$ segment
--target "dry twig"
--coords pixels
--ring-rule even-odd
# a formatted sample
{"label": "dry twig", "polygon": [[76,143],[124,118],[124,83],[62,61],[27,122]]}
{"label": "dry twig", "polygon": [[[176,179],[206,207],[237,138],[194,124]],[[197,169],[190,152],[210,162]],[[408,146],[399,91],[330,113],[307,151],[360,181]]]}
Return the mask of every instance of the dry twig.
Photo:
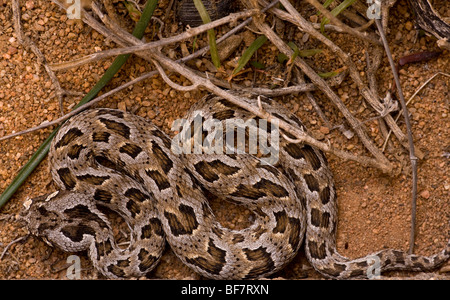
{"label": "dry twig", "polygon": [[410,158],[412,169],[412,197],[411,222],[410,239],[409,254],[413,253],[414,246],[416,217],[417,186],[417,158],[415,154],[415,150],[412,133],[409,116],[401,87],[400,82],[395,64],[393,60],[387,40],[380,20],[376,19],[375,22],[382,39],[383,44],[391,67],[397,87],[398,94],[399,98],[403,111],[405,122],[407,129],[407,133],[409,146]]}
{"label": "dry twig", "polygon": [[20,21],[20,11],[19,0],[12,0],[13,22],[16,36],[20,44],[26,48],[31,50],[36,56],[39,64],[43,66],[51,80],[53,85],[55,89],[55,93],[59,101],[61,115],[64,115],[63,102],[64,96],[69,95],[78,95],[78,93],[76,92],[64,90],[61,86],[53,70],[49,67],[43,54],[37,46],[33,42],[30,38],[23,34]]}
{"label": "dry twig", "polygon": [[[318,40],[325,45],[330,48],[330,50],[340,58],[343,65],[347,66],[349,70],[349,74],[353,81],[357,86],[359,92],[375,111],[379,112],[383,111],[384,107],[379,98],[365,85],[355,64],[349,55],[315,29],[308,21],[304,19],[296,9],[286,0],[280,0],[280,1],[288,12],[274,8],[270,10],[273,13],[278,17],[291,23],[299,27],[303,31]],[[394,120],[391,115],[386,115],[384,119],[401,144],[406,148],[408,147],[407,138]],[[264,0],[259,0],[260,3],[265,3]]]}
{"label": "dry twig", "polygon": [[7,252],[10,247],[15,244],[29,237],[28,236],[28,235],[24,236],[23,236],[16,239],[7,244],[3,250],[0,256],[0,261],[2,260],[4,256]]}

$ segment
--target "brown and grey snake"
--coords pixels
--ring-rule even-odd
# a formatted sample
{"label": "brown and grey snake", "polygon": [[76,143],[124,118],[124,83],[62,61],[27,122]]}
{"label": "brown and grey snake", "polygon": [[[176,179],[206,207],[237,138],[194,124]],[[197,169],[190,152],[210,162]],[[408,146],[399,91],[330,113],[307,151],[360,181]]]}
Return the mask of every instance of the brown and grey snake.
{"label": "brown and grey snake", "polygon": [[[296,254],[304,241],[307,259],[317,271],[329,278],[367,277],[375,266],[381,272],[394,269],[415,271],[432,269],[446,261],[450,255],[450,243],[438,254],[428,257],[407,254],[401,251],[387,249],[353,260],[341,256],[336,249],[337,207],[332,175],[322,152],[306,144],[291,143],[280,137],[278,161],[273,165],[262,162],[266,154],[261,150],[256,154],[243,153],[219,154],[211,153],[174,154],[171,148],[172,140],[160,129],[145,119],[122,111],[110,109],[96,109],[85,111],[66,122],[52,142],[50,153],[50,165],[53,179],[62,190],[33,199],[24,217],[31,233],[68,252],[87,250],[94,267],[107,278],[141,277],[158,265],[166,240],[181,261],[203,276],[215,279],[237,279],[267,276],[285,267]],[[224,99],[208,96],[192,107],[186,118],[190,124],[198,114],[204,122],[214,119],[223,122],[234,119],[249,120],[258,118]],[[244,230],[234,230],[224,227],[217,220],[207,200],[212,196],[247,207],[254,214],[254,223]],[[119,246],[114,237],[107,211],[113,211],[125,220],[130,230],[130,242],[127,247]],[[262,107],[270,113],[305,131],[300,119],[279,105],[265,100]],[[207,131],[197,132],[192,131],[193,136],[199,133],[206,141]],[[244,132],[248,138],[251,129],[247,128]],[[257,105],[255,100],[247,99],[249,103]],[[268,129],[265,134],[269,137],[272,130]]]}

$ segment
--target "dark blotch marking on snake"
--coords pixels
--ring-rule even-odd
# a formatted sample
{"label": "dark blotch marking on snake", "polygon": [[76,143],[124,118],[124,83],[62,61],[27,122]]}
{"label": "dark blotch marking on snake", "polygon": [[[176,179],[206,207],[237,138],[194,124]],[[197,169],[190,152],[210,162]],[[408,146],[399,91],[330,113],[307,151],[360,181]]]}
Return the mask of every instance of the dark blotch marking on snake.
{"label": "dark blotch marking on snake", "polygon": [[93,198],[97,201],[106,203],[110,203],[113,197],[113,195],[108,191],[101,189],[96,189]]}
{"label": "dark blotch marking on snake", "polygon": [[254,188],[259,190],[260,189],[265,189],[271,192],[275,197],[280,197],[278,198],[290,196],[288,192],[285,188],[278,184],[272,182],[263,178],[259,181],[253,185]]}
{"label": "dark blotch marking on snake", "polygon": [[123,123],[112,120],[106,119],[101,117],[100,119],[99,117],[99,121],[105,125],[105,127],[117,134],[125,138],[125,139],[129,139],[131,130],[130,129],[127,125],[123,124]]}
{"label": "dark blotch marking on snake", "polygon": [[67,155],[72,159],[78,159],[80,154],[82,150],[87,148],[88,147],[83,145],[77,144],[75,144],[68,150]]}
{"label": "dark blotch marking on snake", "polygon": [[124,153],[130,156],[130,157],[134,159],[143,151],[141,147],[135,144],[129,143],[127,143],[125,144],[119,148],[119,152],[122,153]]}
{"label": "dark blotch marking on snake", "polygon": [[180,214],[175,214],[164,210],[164,215],[168,221],[169,226],[173,235],[176,236],[188,234],[192,234],[195,229],[197,229],[199,224],[196,218],[195,212],[192,207],[182,204],[180,204],[178,208]]}
{"label": "dark blotch marking on snake", "polygon": [[249,261],[253,262],[255,266],[251,269],[245,277],[246,279],[250,278],[254,278],[262,274],[272,270],[274,267],[274,262],[269,252],[267,252],[265,248],[262,246],[254,250],[246,248],[243,249],[243,251]]}
{"label": "dark blotch marking on snake", "polygon": [[319,209],[313,208],[311,210],[311,224],[316,227],[325,228],[325,229],[329,227],[330,221],[330,214],[327,212],[321,212]]}
{"label": "dark blotch marking on snake", "polygon": [[316,154],[314,150],[311,146],[305,144],[291,143],[287,145],[286,144],[285,149],[290,156],[295,159],[303,159],[307,162],[309,162],[314,170],[318,170],[321,166],[321,162],[319,158]]}
{"label": "dark blotch marking on snake", "polygon": [[154,155],[162,169],[166,174],[171,170],[173,166],[173,162],[172,161],[162,148],[154,141],[151,142],[152,146],[152,150]]}
{"label": "dark blotch marking on snake", "polygon": [[304,178],[306,183],[308,187],[311,192],[315,191],[319,192],[319,183],[318,181],[313,175],[309,174],[304,174]]}
{"label": "dark blotch marking on snake", "polygon": [[170,184],[168,180],[167,181],[167,177],[162,174],[157,170],[146,170],[145,172],[150,178],[154,180],[160,191],[161,191],[170,187]]}
{"label": "dark blotch marking on snake", "polygon": [[93,221],[97,223],[98,223],[101,228],[106,228],[107,224],[96,214],[91,211],[90,208],[85,205],[79,204],[75,206],[64,210],[64,214],[69,218],[66,219],[82,219],[88,221]]}
{"label": "dark blotch marking on snake", "polygon": [[102,185],[106,180],[110,179],[110,176],[99,176],[88,174],[84,174],[86,175],[80,175],[76,176],[77,179],[81,181],[83,181],[89,184],[96,185]]}
{"label": "dark blotch marking on snake", "polygon": [[330,200],[331,193],[330,191],[330,187],[328,186],[326,186],[320,191],[319,196],[319,197],[323,205],[327,204]]}
{"label": "dark blotch marking on snake", "polygon": [[289,220],[290,230],[289,237],[288,241],[291,246],[291,247],[295,252],[299,247],[300,245],[302,240],[303,234],[301,234],[301,221],[297,218],[290,217]]}
{"label": "dark blotch marking on snake", "polygon": [[96,113],[97,116],[106,115],[111,115],[116,117],[120,119],[123,119],[124,117],[124,112],[119,110],[114,109],[100,108],[99,108]]}
{"label": "dark blotch marking on snake", "polygon": [[171,139],[160,130],[156,129],[155,129],[151,131],[151,134],[155,136],[160,138],[162,141],[164,145],[167,149],[170,149],[172,144]]}
{"label": "dark blotch marking on snake", "polygon": [[141,234],[141,239],[145,239],[151,237],[153,233],[163,238],[164,234],[161,222],[158,218],[151,218],[148,222],[148,224],[142,227]]}
{"label": "dark blotch marking on snake", "polygon": [[326,256],[326,250],[325,243],[320,243],[310,240],[308,240],[308,244],[309,252],[312,258],[321,260],[325,258]]}
{"label": "dark blotch marking on snake", "polygon": [[240,184],[239,184],[234,192],[230,194],[230,196],[237,197],[241,197],[248,198],[254,200],[256,200],[262,197],[267,195],[266,193],[254,187],[246,185]]}
{"label": "dark blotch marking on snake", "polygon": [[141,202],[141,203],[149,199],[149,196],[144,193],[138,189],[136,188],[130,188],[124,193],[125,197],[126,197],[136,202]]}
{"label": "dark blotch marking on snake", "polygon": [[207,252],[211,258],[207,259],[203,257],[186,258],[186,262],[212,274],[219,275],[222,269],[226,262],[225,260],[226,252],[222,249],[218,248],[214,243],[212,239],[209,239],[208,247]]}
{"label": "dark blotch marking on snake", "polygon": [[238,172],[241,168],[230,166],[218,160],[214,160],[210,162],[200,161],[194,165],[195,170],[208,182],[213,182],[219,179],[219,174],[222,174],[226,176],[230,176]]}
{"label": "dark blotch marking on snake", "polygon": [[138,257],[140,261],[139,266],[138,266],[140,271],[144,273],[147,269],[151,268],[158,259],[158,257],[151,255],[152,254],[148,251],[144,249],[141,249],[139,252]]}
{"label": "dark blotch marking on snake", "polygon": [[69,168],[61,168],[57,170],[57,174],[58,173],[60,179],[64,185],[67,190],[72,190],[76,185],[76,181],[71,172]]}
{"label": "dark blotch marking on snake", "polygon": [[83,237],[86,233],[86,235],[90,235],[95,237],[96,231],[92,227],[82,224],[78,224],[80,225],[68,225],[61,228],[61,233],[72,241],[75,242],[81,242],[83,239]]}
{"label": "dark blotch marking on snake", "polygon": [[112,135],[108,132],[104,131],[99,131],[101,132],[93,132],[92,136],[92,140],[95,142],[103,142],[108,143],[109,141],[109,137]]}
{"label": "dark blotch marking on snake", "polygon": [[221,121],[228,119],[232,119],[234,117],[235,113],[235,111],[231,109],[226,109],[228,110],[224,110],[217,112],[216,112],[211,116],[215,119],[217,119]]}
{"label": "dark blotch marking on snake", "polygon": [[74,127],[67,131],[63,136],[55,145],[55,149],[57,149],[59,148],[67,145],[78,137],[82,136],[83,134],[83,132],[77,128]]}

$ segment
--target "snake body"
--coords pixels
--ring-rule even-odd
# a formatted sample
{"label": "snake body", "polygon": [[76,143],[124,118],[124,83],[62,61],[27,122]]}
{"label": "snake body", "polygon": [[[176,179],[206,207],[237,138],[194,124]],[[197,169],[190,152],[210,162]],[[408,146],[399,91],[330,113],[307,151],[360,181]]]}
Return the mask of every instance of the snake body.
{"label": "snake body", "polygon": [[[352,261],[342,256],[336,250],[335,238],[337,225],[336,195],[331,172],[322,151],[305,144],[292,143],[281,137],[279,143],[277,160],[274,164],[263,163],[267,153],[259,149],[257,153],[206,153],[207,143],[201,143],[202,151],[186,154],[174,154],[171,139],[157,127],[143,118],[118,110],[100,108],[82,112],[64,124],[52,143],[50,153],[50,166],[53,179],[60,188],[57,192],[35,198],[24,216],[31,233],[68,252],[87,251],[94,266],[100,273],[110,278],[141,277],[154,268],[160,258],[166,241],[180,260],[202,276],[215,279],[241,279],[267,276],[281,269],[290,262],[304,241],[306,255],[313,267],[325,276],[333,278],[367,277],[375,266],[381,271],[394,269],[411,270],[425,270],[435,268],[450,257],[450,243],[438,254],[428,257],[407,254],[401,251],[386,249]],[[241,131],[248,139],[254,123],[246,121],[260,119],[226,100],[217,97],[207,96],[194,105],[186,117],[186,124],[192,124],[199,116],[205,124],[210,120],[222,122],[239,119],[249,126]],[[254,214],[254,223],[243,230],[233,230],[223,226],[217,221],[208,201],[211,195],[246,207]],[[107,215],[111,210],[126,222],[130,230],[130,241],[127,247],[118,245],[112,232],[113,226]],[[269,101],[262,102],[264,110],[300,129],[306,130],[299,119],[283,107]],[[209,132],[202,127],[200,132],[191,131],[193,137],[198,133],[205,142]],[[270,145],[272,128],[258,133],[265,134]],[[248,99],[249,104],[257,105],[256,100]]]}

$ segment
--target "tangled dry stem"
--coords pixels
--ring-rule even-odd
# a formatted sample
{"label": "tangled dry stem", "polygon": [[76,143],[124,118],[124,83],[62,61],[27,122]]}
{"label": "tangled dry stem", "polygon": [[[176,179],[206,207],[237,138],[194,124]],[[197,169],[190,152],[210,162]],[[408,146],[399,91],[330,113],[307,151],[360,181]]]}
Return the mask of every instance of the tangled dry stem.
{"label": "tangled dry stem", "polygon": [[[252,16],[254,24],[283,52],[289,54],[291,50],[270,28],[267,23],[259,21],[262,14],[260,5],[255,2],[252,9],[226,17],[217,21],[188,30],[179,35],[154,42],[146,43],[136,39],[130,34],[122,30],[118,30],[117,24],[105,14],[94,8],[94,10],[102,21],[103,25],[83,10],[83,21],[94,29],[108,37],[124,48],[111,50],[94,54],[76,61],[52,66],[55,70],[63,66],[67,68],[106,57],[113,54],[133,53],[149,61],[155,61],[171,71],[178,73],[192,81],[194,87],[200,86],[216,94],[221,96],[261,117],[274,118],[254,107],[246,107],[245,103],[236,96],[220,88],[224,84],[218,84],[217,80],[212,80],[203,76],[179,62],[174,61],[168,58],[160,51],[148,51],[148,49],[159,49],[163,46],[192,37],[211,28],[230,22],[231,19],[235,20]],[[327,143],[321,142],[302,132],[298,132],[288,124],[280,120],[280,127],[296,137],[300,141],[314,145],[322,150],[348,160],[353,160],[365,165],[375,167],[386,173],[392,173],[392,165],[384,155],[369,138],[363,126],[348,110],[331,88],[329,83],[319,77],[313,69],[298,57],[294,63],[311,79],[313,83],[279,89],[279,94],[293,92],[310,91],[316,89],[321,89],[340,110],[366,147],[374,157],[357,156],[345,151],[333,148]],[[273,8],[267,11],[291,22],[321,41],[340,57],[350,70],[350,75],[357,85],[362,95],[374,106],[376,111],[383,109],[382,105],[377,98],[363,82],[356,67],[347,54],[320,33],[293,8],[288,1],[280,0],[289,13]],[[245,90],[259,95],[265,92],[272,96],[276,93],[260,88],[249,88]],[[401,132],[394,122],[392,129],[396,136],[405,139],[397,132]],[[364,40],[371,43],[380,44],[375,42],[372,36],[364,34]],[[167,80],[167,76],[163,75],[163,79],[176,90],[180,88]],[[275,1],[270,4],[260,1],[266,9],[274,5]],[[350,30],[343,28],[344,33]],[[357,36],[362,37],[359,30]],[[204,53],[205,48],[198,52]],[[259,11],[259,16],[254,16]],[[59,4],[57,0],[52,1]]]}

